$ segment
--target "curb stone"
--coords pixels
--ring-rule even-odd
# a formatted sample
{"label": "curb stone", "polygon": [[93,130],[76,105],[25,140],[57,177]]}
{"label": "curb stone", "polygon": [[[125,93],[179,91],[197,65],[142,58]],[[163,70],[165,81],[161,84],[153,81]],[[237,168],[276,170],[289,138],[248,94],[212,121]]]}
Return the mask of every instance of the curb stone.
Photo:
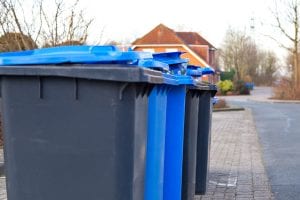
{"label": "curb stone", "polygon": [[247,99],[250,101],[257,102],[268,103],[272,103],[270,104],[275,103],[281,104],[279,103],[294,104],[300,104],[300,101],[296,100],[283,100],[267,99],[262,100],[256,99]]}
{"label": "curb stone", "polygon": [[233,111],[243,111],[246,109],[242,107],[230,107],[228,108],[215,108],[214,107],[213,112],[218,112]]}

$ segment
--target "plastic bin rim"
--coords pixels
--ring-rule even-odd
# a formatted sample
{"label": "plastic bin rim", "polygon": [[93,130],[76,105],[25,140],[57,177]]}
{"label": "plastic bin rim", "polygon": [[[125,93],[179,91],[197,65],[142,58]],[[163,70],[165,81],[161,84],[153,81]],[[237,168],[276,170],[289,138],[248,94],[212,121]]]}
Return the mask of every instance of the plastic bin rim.
{"label": "plastic bin rim", "polygon": [[44,65],[16,66],[0,67],[0,77],[7,76],[21,76],[25,77],[32,76],[37,77],[48,76],[61,77],[78,78],[109,81],[132,82],[143,82],[151,84],[164,84],[164,80],[163,76],[161,72],[145,68],[138,67],[134,66],[127,66],[125,69],[124,65],[118,64],[95,64],[93,65],[87,64],[85,65],[72,65],[72,67],[61,65]]}
{"label": "plastic bin rim", "polygon": [[176,85],[184,85],[188,86],[191,85],[195,85],[195,81],[194,80],[191,76],[187,75],[181,75],[171,74],[163,73],[164,78],[165,82],[165,84]]}
{"label": "plastic bin rim", "polygon": [[202,84],[196,83],[195,85],[187,87],[189,88],[187,89],[196,90],[202,90],[213,91],[217,91],[217,89],[216,85],[210,84]]}

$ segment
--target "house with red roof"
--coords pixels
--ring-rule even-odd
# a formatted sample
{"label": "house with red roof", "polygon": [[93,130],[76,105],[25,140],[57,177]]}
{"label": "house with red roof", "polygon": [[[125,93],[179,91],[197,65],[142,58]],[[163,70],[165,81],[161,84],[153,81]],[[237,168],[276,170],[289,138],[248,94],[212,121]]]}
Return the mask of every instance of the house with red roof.
{"label": "house with red roof", "polygon": [[216,69],[215,53],[217,49],[210,43],[204,38],[196,32],[177,32],[173,30],[162,24],[158,24],[155,28],[145,35],[132,43],[132,49],[136,51],[159,52],[169,52],[180,51],[187,52],[181,56],[184,58],[189,58],[189,64],[203,67],[207,67],[209,66]]}

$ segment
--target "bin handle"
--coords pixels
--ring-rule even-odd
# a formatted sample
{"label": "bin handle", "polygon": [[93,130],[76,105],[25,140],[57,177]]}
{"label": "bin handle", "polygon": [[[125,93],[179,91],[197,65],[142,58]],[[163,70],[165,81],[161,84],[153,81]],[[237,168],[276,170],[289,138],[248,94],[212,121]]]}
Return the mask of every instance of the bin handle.
{"label": "bin handle", "polygon": [[176,64],[188,63],[189,60],[184,58],[180,58],[181,55],[185,53],[186,52],[177,51],[175,52],[165,52],[157,53],[153,53],[153,59],[169,64],[169,65]]}
{"label": "bin handle", "polygon": [[138,60],[137,65],[143,67],[151,69],[154,69],[160,71],[169,71],[169,65],[165,63],[151,59],[141,59],[143,60]]}
{"label": "bin handle", "polygon": [[194,77],[201,77],[202,75],[201,67],[200,66],[188,65],[187,68],[187,75]]}

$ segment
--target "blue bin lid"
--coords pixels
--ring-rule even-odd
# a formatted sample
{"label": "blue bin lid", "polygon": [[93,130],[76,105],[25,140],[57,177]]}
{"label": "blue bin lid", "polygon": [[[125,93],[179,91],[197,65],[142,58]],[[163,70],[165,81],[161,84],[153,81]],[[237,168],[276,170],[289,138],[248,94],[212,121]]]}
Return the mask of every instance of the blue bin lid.
{"label": "blue bin lid", "polygon": [[191,76],[185,75],[178,75],[166,73],[163,73],[164,81],[165,84],[176,85],[194,85],[196,84]]}
{"label": "blue bin lid", "polygon": [[163,73],[164,82],[165,84],[174,85],[179,85],[179,83],[175,75],[167,73]]}
{"label": "blue bin lid", "polygon": [[184,59],[179,57],[185,52],[181,52],[177,51],[179,52],[172,52],[154,53],[153,55],[153,59],[167,64],[169,65],[169,72],[170,70],[172,74],[183,75],[181,74],[186,74],[186,68],[188,61],[188,59]]}
{"label": "blue bin lid", "polygon": [[152,54],[145,52],[136,52],[132,51],[128,52],[122,52],[118,50],[115,46],[92,46],[85,45],[81,46],[64,46],[47,48],[16,52],[0,53],[0,65],[32,65],[49,64],[80,63],[92,64],[97,63],[124,63],[129,64],[135,62],[140,59],[148,59],[152,58]]}
{"label": "blue bin lid", "polygon": [[215,70],[213,68],[209,67],[204,67],[206,68],[201,68],[202,74],[205,75],[210,74],[214,74],[215,72]]}
{"label": "blue bin lid", "polygon": [[[184,59],[179,57],[185,52],[166,52],[162,53],[154,53],[152,58],[158,61],[163,62],[169,65],[169,69],[170,73],[168,74],[164,74],[165,82],[165,83],[169,84],[173,84],[182,85],[182,84],[187,85],[195,85],[194,81],[190,74],[187,74],[187,67],[188,59]],[[202,72],[197,71],[197,75],[198,74]]]}
{"label": "blue bin lid", "polygon": [[183,85],[181,84],[188,85],[195,85],[195,83],[192,77],[188,75],[175,75],[178,81],[178,84]]}
{"label": "blue bin lid", "polygon": [[153,69],[164,72],[165,71],[169,71],[169,65],[165,63],[151,59],[141,59],[143,60],[138,60],[137,63],[132,63],[137,65],[139,65],[137,66]]}
{"label": "blue bin lid", "polygon": [[193,77],[201,77],[202,75],[202,71],[200,66],[190,65],[188,65],[187,68],[187,75],[189,75]]}
{"label": "blue bin lid", "polygon": [[[136,66],[158,70],[163,72],[164,83],[173,85],[186,84],[193,84],[193,80],[191,76],[183,75],[176,73],[180,71],[184,65],[185,67],[188,60],[179,58],[182,52],[159,53],[154,54],[143,52],[136,52],[132,51],[124,52],[120,51],[116,46],[92,46],[84,45],[82,46],[64,46],[47,48],[15,52],[0,53],[0,65],[10,66],[13,65],[36,65],[59,64],[65,64],[69,63],[80,64],[103,64],[107,63],[126,64],[123,66]],[[172,66],[171,71],[169,66]]]}
{"label": "blue bin lid", "polygon": [[185,52],[164,52],[162,53],[154,53],[153,56],[154,59],[165,63],[171,65],[176,65],[181,64],[188,63],[188,59],[184,59],[179,57]]}

